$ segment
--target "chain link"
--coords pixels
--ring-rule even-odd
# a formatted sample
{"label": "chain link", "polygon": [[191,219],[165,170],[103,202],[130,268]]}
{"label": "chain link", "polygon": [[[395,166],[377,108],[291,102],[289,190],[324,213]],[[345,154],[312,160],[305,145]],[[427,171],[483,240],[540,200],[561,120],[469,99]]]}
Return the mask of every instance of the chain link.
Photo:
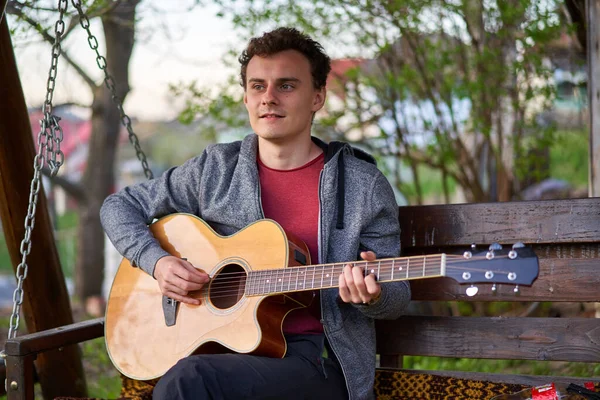
{"label": "chain link", "polygon": [[41,188],[41,172],[46,160],[54,176],[62,164],[64,156],[60,148],[60,144],[63,138],[62,131],[58,122],[59,118],[52,114],[52,101],[57,73],[58,59],[61,53],[60,41],[64,32],[65,25],[63,20],[68,4],[67,0],[58,0],[59,18],[55,25],[55,39],[52,49],[51,65],[48,76],[46,97],[43,106],[43,118],[40,122],[40,129],[37,140],[38,148],[34,161],[34,175],[31,182],[28,208],[24,224],[25,230],[24,237],[20,244],[21,262],[16,269],[17,287],[13,293],[13,306],[9,328],[8,339],[15,338],[20,320],[20,310],[23,300],[23,283],[27,276],[28,272],[27,258],[31,250],[31,236],[35,223],[35,215],[37,207],[39,192]]}
{"label": "chain link", "polygon": [[[68,0],[58,0],[59,17],[55,24],[55,40],[51,50],[51,61],[46,88],[46,95],[42,110],[43,118],[40,122],[40,130],[37,138],[38,150],[34,160],[34,175],[31,182],[28,208],[25,220],[25,234],[20,246],[21,262],[16,269],[17,287],[13,293],[13,307],[11,316],[8,336],[9,340],[16,337],[20,321],[20,312],[24,294],[23,285],[28,273],[27,257],[31,250],[31,236],[35,223],[35,216],[41,184],[42,168],[46,162],[50,168],[51,176],[55,176],[64,161],[64,153],[60,150],[60,145],[63,139],[63,131],[59,124],[60,118],[52,114],[53,109],[52,102],[58,69],[58,60],[62,50],[60,42],[65,29],[64,16],[67,10]],[[130,117],[125,113],[120,99],[117,94],[113,77],[106,71],[107,63],[105,57],[99,54],[97,38],[91,33],[89,17],[83,12],[80,0],[72,0],[72,4],[76,9],[80,17],[80,23],[88,35],[88,43],[91,49],[95,51],[97,65],[105,74],[104,83],[111,92],[113,101],[116,105],[120,114],[121,123],[128,131],[130,143],[134,146],[137,157],[141,163],[147,179],[153,179],[153,174],[149,167],[146,156],[141,147],[137,136],[132,129]],[[0,358],[5,362],[7,357],[4,351],[0,351]],[[1,24],[6,8],[6,6],[0,18]],[[7,380],[5,380],[5,392],[7,389]]]}
{"label": "chain link", "polygon": [[72,4],[76,9],[80,17],[80,24],[88,35],[88,43],[91,49],[95,52],[97,65],[104,73],[104,83],[111,93],[111,97],[119,112],[122,125],[127,129],[129,141],[133,146],[136,152],[136,156],[141,163],[145,175],[147,179],[153,179],[153,174],[148,164],[146,155],[141,148],[138,137],[133,130],[130,117],[124,111],[121,100],[116,92],[116,86],[113,78],[109,73],[107,69],[107,63],[106,58],[99,53],[98,48],[98,39],[90,32],[90,22],[87,16],[82,9],[81,0],[72,0]]}

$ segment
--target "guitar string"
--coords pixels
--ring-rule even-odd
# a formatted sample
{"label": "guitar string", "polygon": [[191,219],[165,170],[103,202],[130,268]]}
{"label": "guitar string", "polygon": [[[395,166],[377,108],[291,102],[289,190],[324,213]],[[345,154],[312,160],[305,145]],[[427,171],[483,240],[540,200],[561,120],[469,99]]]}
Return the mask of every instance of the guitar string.
{"label": "guitar string", "polygon": [[[229,276],[240,276],[250,274],[254,276],[263,275],[276,275],[284,272],[289,274],[300,273],[321,270],[328,273],[328,268],[341,271],[346,265],[354,263],[351,262],[347,263],[341,263],[323,264],[304,266],[297,266],[284,268],[274,269],[244,271],[224,272],[217,274],[218,277]],[[421,271],[424,263],[420,261],[414,264],[409,264],[405,262],[401,263],[395,260],[387,260],[379,262],[375,261],[362,264],[357,267],[368,266],[365,270],[373,270],[377,269],[387,271],[396,270],[396,266],[400,271],[404,271],[404,267]],[[446,270],[462,270],[466,272],[471,271],[480,271],[486,269],[469,267],[463,265],[454,266],[466,262],[479,260],[473,258],[468,260],[464,259],[456,260],[446,260]],[[439,263],[442,257],[428,257],[425,261],[425,267],[437,266],[442,267]],[[509,273],[506,271],[498,271],[501,273]],[[494,259],[500,259],[499,256]]]}
{"label": "guitar string", "polygon": [[[357,264],[356,266],[363,266],[376,267],[381,261],[381,265],[386,265],[390,263],[401,266],[399,263],[407,264],[408,258],[400,258],[398,259],[385,259],[373,261],[361,261],[337,263],[321,264],[302,266],[296,266],[283,268],[260,270],[251,270],[250,273],[277,273],[277,271],[302,270],[305,269],[316,268],[323,269],[334,266],[337,268],[340,266],[344,267],[347,265]],[[452,267],[452,265],[461,263],[482,260],[480,261],[486,260],[486,256],[474,256],[469,259],[456,255],[456,257],[450,255],[446,255],[447,268],[464,268],[462,267]],[[413,266],[422,266],[424,258],[428,264],[431,261],[437,262],[442,260],[442,256],[434,255],[425,257],[419,256],[410,257],[411,259],[420,260]],[[247,275],[246,271],[237,271],[235,272],[223,272],[218,274],[218,276],[238,274]],[[492,260],[507,259],[507,256],[497,256]],[[470,269],[476,271],[480,269]],[[408,266],[412,268],[413,264]]]}
{"label": "guitar string", "polygon": [[[241,291],[240,284],[244,287],[243,292],[247,294],[268,294],[273,292],[277,293],[303,291],[324,288],[338,287],[338,278],[328,277],[322,277],[321,284],[314,284],[320,280],[319,275],[310,276],[310,271],[305,275],[292,276],[292,273],[281,276],[282,281],[268,282],[259,279],[258,275],[253,276],[256,279],[248,279],[245,273],[240,273],[236,279],[236,283],[232,283],[231,279],[216,279],[210,286],[211,297],[220,297],[232,294],[236,294]],[[424,278],[423,272],[430,276],[439,274],[431,274],[432,271],[436,272],[441,269],[436,262],[434,265],[426,264],[422,269],[420,265],[416,270],[416,274],[409,271],[408,276],[401,280],[406,280]],[[391,277],[391,269],[387,268],[382,268],[379,273],[380,277],[387,274]],[[326,280],[330,282],[328,285],[323,285]],[[335,270],[335,267],[333,273],[339,276]],[[286,272],[286,270],[275,270],[277,271]],[[275,276],[274,279],[279,279],[279,276]],[[388,281],[384,277],[384,282]]]}
{"label": "guitar string", "polygon": [[[323,271],[323,273],[328,273],[329,269],[324,267],[331,267],[332,272],[340,272],[348,264],[353,263],[337,263],[335,264],[321,265],[281,268],[279,269],[257,270],[253,270],[248,273],[246,271],[224,272],[217,275],[217,277],[245,276],[249,274],[255,277],[262,275],[268,276],[273,275],[277,276],[281,274],[286,274],[286,275],[310,273],[312,271],[315,276]],[[421,272],[424,266],[427,268],[432,266],[442,268],[439,264],[440,259],[427,259],[424,263],[420,262],[417,264],[410,265],[407,263],[402,264],[394,262],[371,262],[364,264],[369,268],[365,268],[365,271],[369,270],[373,271],[377,269],[381,272],[388,273],[397,268],[399,272],[403,272],[405,267]],[[471,271],[481,271],[486,268],[477,268],[461,266],[453,266],[461,263],[454,260],[447,260],[446,266],[446,270],[461,270],[466,272]],[[497,271],[500,273],[508,273],[508,271]]]}

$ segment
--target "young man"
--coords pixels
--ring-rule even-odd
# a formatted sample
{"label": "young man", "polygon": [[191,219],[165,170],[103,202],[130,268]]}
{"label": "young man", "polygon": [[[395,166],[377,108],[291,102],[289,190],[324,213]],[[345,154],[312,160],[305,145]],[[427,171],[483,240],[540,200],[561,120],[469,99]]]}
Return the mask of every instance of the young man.
{"label": "young man", "polygon": [[[163,294],[181,302],[198,304],[188,293],[202,288],[211,278],[186,261],[168,254],[150,234],[147,225],[155,218],[180,211],[200,216],[220,235],[231,235],[258,219],[271,218],[308,245],[313,264],[399,256],[400,249],[397,207],[391,187],[369,156],[344,144],[326,144],[310,135],[314,113],[323,107],[326,95],[325,85],[331,62],[318,43],[293,28],[280,28],[252,39],[240,58],[244,101],[254,133],[239,142],[211,145],[199,156],[153,180],[127,188],[105,200],[101,213],[104,228],[116,248],[136,266],[154,276]],[[397,318],[405,309],[411,295],[406,281],[378,285],[372,274],[364,278],[363,269],[347,264],[339,278],[339,289],[322,290],[309,307],[291,312],[282,326],[288,345],[286,356],[281,359],[238,354],[198,355],[183,359],[163,376],[154,390],[154,398],[233,399],[372,399],[375,364],[374,318]]]}

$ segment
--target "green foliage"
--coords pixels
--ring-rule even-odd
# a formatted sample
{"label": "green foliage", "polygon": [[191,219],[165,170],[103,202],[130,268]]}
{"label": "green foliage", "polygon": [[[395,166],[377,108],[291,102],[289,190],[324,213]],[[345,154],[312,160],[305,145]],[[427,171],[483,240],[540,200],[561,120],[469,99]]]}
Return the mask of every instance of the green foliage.
{"label": "green foliage", "polygon": [[589,163],[589,132],[586,130],[575,130],[571,131],[559,131],[550,150],[550,175],[555,178],[565,180],[575,187],[585,187],[588,185]]}
{"label": "green foliage", "polygon": [[473,371],[485,373],[504,373],[532,375],[554,375],[580,377],[584,377],[597,376],[600,371],[600,365],[596,365],[591,363],[574,363],[543,361],[519,360],[495,360],[456,358],[428,357],[415,356],[405,356],[403,367],[407,369],[426,370]]}
{"label": "green foliage", "polygon": [[119,374],[114,368],[106,350],[104,338],[98,338],[82,344],[82,350],[84,365],[88,387],[89,396],[95,398],[105,398],[110,399],[119,397],[121,386],[121,380]]}
{"label": "green foliage", "polygon": [[[544,174],[544,163],[528,150],[548,145],[552,138],[552,129],[542,129],[536,122],[535,115],[551,106],[554,91],[550,80],[552,72],[543,63],[546,45],[570,28],[559,22],[559,5],[554,1],[540,3],[532,0],[476,2],[466,0],[454,2],[409,0],[356,2],[352,3],[336,0],[300,0],[295,2],[218,0],[219,15],[231,19],[241,35],[250,37],[281,25],[294,26],[317,38],[334,57],[356,57],[372,59],[368,66],[347,70],[341,108],[329,105],[321,128],[330,128],[329,138],[368,141],[367,134],[356,139],[356,132],[374,125],[380,128],[379,148],[365,143],[372,152],[409,161],[409,165],[418,164],[446,176],[448,185],[461,187],[470,201],[494,200],[489,196],[494,190],[487,183],[496,181],[494,174],[518,178],[507,183],[515,189],[520,187],[519,180],[535,180]],[[247,121],[238,119],[239,96],[228,97],[218,90],[216,95],[194,89],[186,90],[190,102],[180,118],[188,122],[202,115],[236,126]],[[412,188],[408,188],[410,180],[399,180],[397,186],[417,202],[443,183],[428,183],[429,173],[416,173],[412,178]],[[519,152],[516,165],[503,155],[508,145]],[[516,170],[514,174],[503,174],[504,169]]]}
{"label": "green foliage", "polygon": [[[75,260],[77,249],[77,235],[78,217],[76,211],[70,211],[58,217],[55,226],[55,234],[56,244],[64,274],[69,277],[73,276]],[[6,274],[10,275],[14,274],[14,270],[4,235],[0,233],[0,274]],[[37,244],[32,243],[32,247]]]}

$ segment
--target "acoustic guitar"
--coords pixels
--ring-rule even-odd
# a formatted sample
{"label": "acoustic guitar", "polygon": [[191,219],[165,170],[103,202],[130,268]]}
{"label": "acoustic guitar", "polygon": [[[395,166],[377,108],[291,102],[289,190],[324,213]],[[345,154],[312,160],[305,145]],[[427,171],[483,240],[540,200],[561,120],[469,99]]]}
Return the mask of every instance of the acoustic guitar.
{"label": "acoustic guitar", "polygon": [[[186,259],[197,268],[206,272],[212,278],[202,289],[189,295],[201,300],[201,305],[187,305],[163,296],[155,279],[139,268],[134,268],[125,258],[120,264],[109,295],[105,323],[105,339],[110,359],[120,372],[133,379],[146,380],[160,377],[179,360],[192,354],[233,352],[283,358],[287,349],[282,330],[283,320],[290,311],[311,304],[314,290],[338,287],[338,277],[346,263],[311,265],[309,251],[304,243],[286,232],[273,220],[259,220],[231,236],[219,236],[204,220],[188,214],[172,214],[151,224],[150,229],[163,248],[174,256]],[[530,248],[517,244],[510,250],[495,245],[479,253],[467,251],[460,255],[444,254],[392,258],[373,261],[351,261],[354,265],[364,267],[365,275],[374,274],[379,283],[448,276],[463,284],[481,283],[507,283],[515,285],[531,285],[538,275],[538,259]]]}

